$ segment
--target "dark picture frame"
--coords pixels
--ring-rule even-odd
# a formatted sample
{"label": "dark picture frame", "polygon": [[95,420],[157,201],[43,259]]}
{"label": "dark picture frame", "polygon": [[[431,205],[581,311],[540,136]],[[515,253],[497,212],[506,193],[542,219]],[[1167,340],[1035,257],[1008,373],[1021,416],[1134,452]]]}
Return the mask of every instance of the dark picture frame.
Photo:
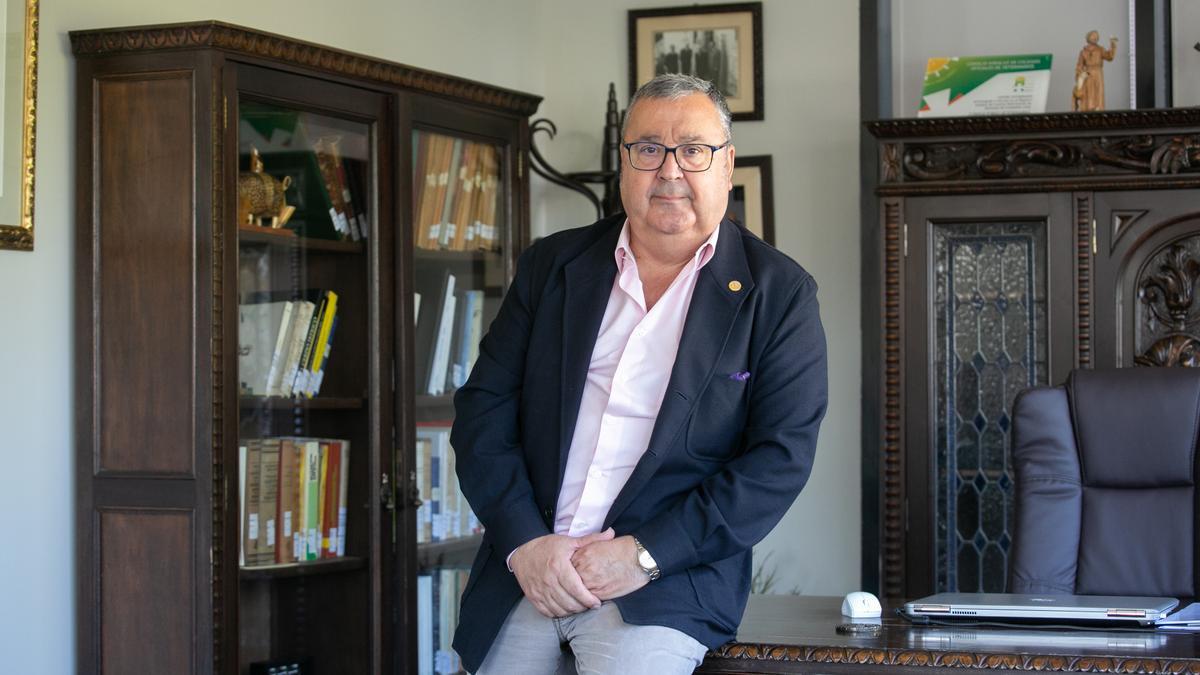
{"label": "dark picture frame", "polygon": [[631,95],[641,84],[664,72],[682,72],[715,82],[725,96],[735,121],[764,120],[762,2],[742,3],[630,10],[628,14],[629,49],[629,90]]}
{"label": "dark picture frame", "polygon": [[772,246],[776,245],[774,220],[772,159],[770,155],[744,156],[735,157],[735,166],[732,179],[733,184],[727,209],[727,216],[746,226],[751,231]]}

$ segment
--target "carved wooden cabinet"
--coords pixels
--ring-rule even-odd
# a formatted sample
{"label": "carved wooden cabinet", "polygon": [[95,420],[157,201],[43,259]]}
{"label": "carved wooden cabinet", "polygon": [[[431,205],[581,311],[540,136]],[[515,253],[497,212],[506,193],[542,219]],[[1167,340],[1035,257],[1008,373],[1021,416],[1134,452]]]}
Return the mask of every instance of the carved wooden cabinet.
{"label": "carved wooden cabinet", "polygon": [[866,471],[878,471],[878,513],[864,513],[864,551],[877,552],[877,578],[864,581],[889,596],[917,596],[936,591],[1003,591],[1012,537],[1013,472],[1009,458],[1010,409],[1015,395],[1025,387],[1061,383],[1071,368],[1146,365],[1196,365],[1200,360],[1200,303],[1193,302],[1200,273],[1200,108],[1004,117],[887,120],[867,124],[878,140],[879,256],[878,299],[878,447],[865,449]]}
{"label": "carved wooden cabinet", "polygon": [[[175,25],[71,32],[77,67],[77,446],[78,665],[80,672],[249,673],[252,665],[304,663],[307,673],[417,673],[435,614],[421,611],[420,588],[436,567],[462,564],[425,552],[417,537],[421,459],[415,452],[418,422],[451,416],[449,396],[426,396],[423,383],[449,380],[429,373],[428,344],[418,340],[415,290],[454,271],[464,288],[479,295],[483,320],[493,313],[528,235],[528,120],[540,98],[213,21]],[[430,202],[421,223],[414,185],[447,185],[452,172],[463,193],[468,177],[486,187],[487,201]],[[281,228],[263,227],[255,195],[239,185],[282,185],[287,204],[268,203],[269,215],[291,219]],[[441,226],[452,213],[457,223],[488,224],[483,238],[420,239],[421,227]],[[292,479],[308,481],[294,512],[283,507]],[[422,137],[435,133],[449,140],[435,163]],[[443,543],[468,560],[478,537]],[[287,363],[308,365],[309,378],[277,376]],[[488,162],[460,163],[469,141]],[[306,455],[288,471],[284,460],[302,446]],[[257,452],[261,477],[248,478]]]}

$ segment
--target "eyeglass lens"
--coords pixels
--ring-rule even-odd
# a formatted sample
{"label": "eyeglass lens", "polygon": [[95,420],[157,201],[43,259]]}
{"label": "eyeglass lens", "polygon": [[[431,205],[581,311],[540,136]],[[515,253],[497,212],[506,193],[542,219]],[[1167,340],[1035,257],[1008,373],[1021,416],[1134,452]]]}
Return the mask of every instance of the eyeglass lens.
{"label": "eyeglass lens", "polygon": [[630,158],[634,167],[641,170],[656,170],[663,165],[668,152],[673,152],[680,168],[686,171],[705,171],[710,167],[713,157],[713,151],[710,146],[703,144],[686,144],[670,149],[660,143],[640,142],[631,144],[629,150]]}

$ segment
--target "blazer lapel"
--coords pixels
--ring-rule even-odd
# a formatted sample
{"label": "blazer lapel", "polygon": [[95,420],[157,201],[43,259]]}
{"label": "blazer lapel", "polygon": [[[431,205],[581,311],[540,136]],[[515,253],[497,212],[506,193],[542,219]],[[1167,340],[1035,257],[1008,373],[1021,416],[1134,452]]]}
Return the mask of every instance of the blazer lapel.
{"label": "blazer lapel", "polygon": [[577,418],[590,361],[616,273],[615,250],[623,219],[602,236],[579,256],[564,267],[564,296],[562,341],[562,357],[558,483],[554,493],[560,488]]}
{"label": "blazer lapel", "polygon": [[[724,220],[714,256],[700,272],[688,312],[672,372],[647,449],[609,510],[603,529],[607,529],[637,495],[661,464],[667,451],[674,443],[693,407],[710,381],[742,303],[754,286],[747,262],[739,228],[730,221]],[[739,282],[738,291],[730,287],[733,281]]]}

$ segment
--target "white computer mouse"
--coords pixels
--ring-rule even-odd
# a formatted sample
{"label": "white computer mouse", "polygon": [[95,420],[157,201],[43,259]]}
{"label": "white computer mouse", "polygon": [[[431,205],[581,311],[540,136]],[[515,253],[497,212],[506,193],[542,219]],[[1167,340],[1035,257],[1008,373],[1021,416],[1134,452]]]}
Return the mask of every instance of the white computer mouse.
{"label": "white computer mouse", "polygon": [[852,618],[877,618],[881,616],[881,606],[879,601],[873,594],[863,591],[856,591],[847,594],[844,598],[841,609],[842,615]]}

